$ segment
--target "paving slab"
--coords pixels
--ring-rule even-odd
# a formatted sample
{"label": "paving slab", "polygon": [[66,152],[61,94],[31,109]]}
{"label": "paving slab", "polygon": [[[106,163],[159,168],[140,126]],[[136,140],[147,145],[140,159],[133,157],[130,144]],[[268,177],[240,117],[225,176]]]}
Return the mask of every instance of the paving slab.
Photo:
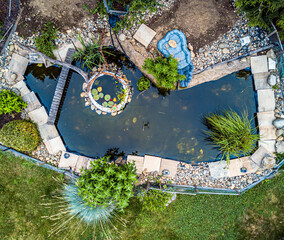
{"label": "paving slab", "polygon": [[263,56],[259,56],[251,57],[251,70],[253,74],[258,73],[268,72],[268,63],[267,56],[265,55],[261,55]]}
{"label": "paving slab", "polygon": [[275,119],[274,112],[275,111],[269,111],[267,112],[258,112],[257,115],[259,131],[261,140],[275,140],[276,138],[276,129],[273,125],[273,120]]}
{"label": "paving slab", "polygon": [[48,118],[48,116],[44,107],[42,105],[42,107],[32,111],[28,113],[28,114],[32,121],[33,121],[39,125],[42,125],[46,123]]}
{"label": "paving slab", "polygon": [[262,144],[251,156],[251,160],[260,167],[261,166],[261,162],[264,157],[267,156],[273,156],[273,154],[266,149]]}
{"label": "paving slab", "polygon": [[262,89],[257,91],[258,105],[258,112],[274,111],[275,107],[275,102],[274,91],[271,89]]}
{"label": "paving slab", "polygon": [[29,62],[30,61],[26,58],[18,54],[14,53],[12,54],[12,58],[9,65],[8,78],[8,80],[12,80],[11,77],[12,74],[15,73],[17,74],[17,78],[16,81],[23,80],[23,75],[24,75]]}
{"label": "paving slab", "polygon": [[50,125],[46,123],[47,124],[40,125],[38,126],[39,130],[41,136],[44,141],[50,140],[59,136],[59,134],[55,126],[54,125]]}
{"label": "paving slab", "polygon": [[30,112],[39,108],[42,106],[34,92],[31,92],[27,94],[22,97],[22,98],[28,105],[25,110],[27,111],[25,112]]}
{"label": "paving slab", "polygon": [[29,89],[24,81],[20,81],[13,85],[13,88],[15,88],[19,90],[21,95],[22,96],[23,96],[31,92],[30,89]]}
{"label": "paving slab", "polygon": [[269,75],[269,72],[264,72],[266,73],[257,73],[253,75],[255,89],[257,90],[264,89],[271,89],[271,86],[268,84],[267,79]]}
{"label": "paving slab", "polygon": [[162,158],[161,163],[159,174],[162,174],[163,170],[167,170],[169,171],[169,175],[166,176],[170,177],[174,177],[176,175],[177,169],[179,162],[177,161],[172,160],[168,159],[163,159]]}
{"label": "paving slab", "polygon": [[144,24],[141,24],[137,31],[134,35],[133,38],[139,42],[147,48],[150,43],[156,34],[156,32]]}
{"label": "paving slab", "polygon": [[208,163],[210,173],[211,177],[218,179],[218,178],[229,177],[230,173],[229,174],[229,169],[226,161],[220,161],[216,162]]}
{"label": "paving slab", "polygon": [[263,146],[266,150],[267,148],[268,152],[273,153],[275,152],[275,145],[276,141],[274,140],[262,140],[258,141],[259,148],[261,146]]}
{"label": "paving slab", "polygon": [[62,152],[58,166],[59,168],[70,169],[70,167],[73,171],[75,169],[77,161],[78,161],[79,156],[75,154],[70,153],[68,152],[69,155],[71,155],[67,158],[64,156],[66,152],[64,152],[66,151]]}
{"label": "paving slab", "polygon": [[75,171],[76,173],[80,173],[82,172],[81,169],[86,169],[88,166],[88,164],[90,160],[90,158],[84,156],[80,156],[79,155],[78,160],[76,164]]}
{"label": "paving slab", "polygon": [[143,166],[144,168],[144,157],[141,156],[129,155],[127,157],[127,162],[134,163],[136,167],[138,175],[139,174],[141,174],[144,169]]}
{"label": "paving slab", "polygon": [[159,172],[160,170],[161,162],[162,158],[154,156],[146,155],[145,154],[144,160],[144,164],[143,169],[147,169],[146,173],[147,172],[152,172],[156,171]]}
{"label": "paving slab", "polygon": [[[229,177],[234,177],[244,175],[250,173],[256,173],[259,168],[259,166],[250,159],[250,157],[246,156],[248,157],[242,157],[238,159],[234,159],[230,160],[229,169]],[[247,169],[247,172],[241,172],[241,168],[244,167]]]}
{"label": "paving slab", "polygon": [[268,58],[268,69],[271,70],[276,70],[276,61],[270,58]]}
{"label": "paving slab", "polygon": [[47,149],[50,154],[56,154],[60,151],[66,151],[66,149],[60,136],[57,137],[46,141],[44,141],[44,143]]}

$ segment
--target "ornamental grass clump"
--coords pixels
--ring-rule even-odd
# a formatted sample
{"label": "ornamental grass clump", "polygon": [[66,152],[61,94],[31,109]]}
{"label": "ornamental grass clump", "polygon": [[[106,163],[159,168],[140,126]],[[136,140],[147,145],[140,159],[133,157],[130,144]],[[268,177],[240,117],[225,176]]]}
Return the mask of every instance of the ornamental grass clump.
{"label": "ornamental grass clump", "polygon": [[2,144],[8,147],[10,147],[18,151],[26,152],[30,152],[36,148],[40,143],[41,142],[41,138],[36,124],[32,122],[25,120],[16,120],[9,122],[4,125],[0,132],[0,140]]}
{"label": "ornamental grass clump", "polygon": [[136,169],[134,165],[130,163],[121,165],[109,162],[110,156],[99,159],[91,162],[91,168],[83,171],[81,175],[76,184],[78,187],[78,194],[85,201],[85,205],[92,208],[101,207],[107,207],[111,206],[115,209],[119,211],[123,210],[124,208],[128,206],[129,199],[133,196],[133,184],[137,182],[136,175]]}
{"label": "ornamental grass clump", "polygon": [[22,100],[22,98],[15,93],[11,91],[7,90],[2,90],[0,93],[0,114],[10,114],[16,112],[16,113],[20,113],[23,108],[27,107],[27,103]]}
{"label": "ornamental grass clump", "polygon": [[258,134],[256,134],[256,129],[252,127],[251,123],[254,119],[248,120],[248,113],[244,112],[240,115],[230,109],[229,111],[223,111],[219,114],[215,113],[212,113],[205,117],[206,124],[209,130],[204,132],[207,134],[211,144],[215,146],[219,150],[222,155],[221,161],[225,158],[229,164],[230,156],[238,157],[242,155],[246,155],[250,153],[255,147],[256,142],[259,138]]}

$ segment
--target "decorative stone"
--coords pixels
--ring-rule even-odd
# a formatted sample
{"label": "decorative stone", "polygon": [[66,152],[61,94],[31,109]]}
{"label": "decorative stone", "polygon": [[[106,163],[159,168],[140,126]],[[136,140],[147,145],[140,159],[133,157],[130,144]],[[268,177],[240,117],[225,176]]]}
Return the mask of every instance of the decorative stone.
{"label": "decorative stone", "polygon": [[270,74],[267,80],[268,84],[272,87],[272,86],[276,85],[277,81],[276,82],[277,78],[274,74]]}
{"label": "decorative stone", "polygon": [[221,51],[225,54],[231,53],[229,52],[231,51],[227,48],[225,48]]}
{"label": "decorative stone", "polygon": [[189,42],[188,44],[188,49],[192,52],[193,51],[193,47]]}
{"label": "decorative stone", "polygon": [[126,37],[124,34],[120,34],[119,37],[120,42],[121,41],[125,41]]}
{"label": "decorative stone", "polygon": [[278,119],[277,119],[273,121],[273,125],[277,128],[280,129],[284,127],[284,119],[280,118]]}
{"label": "decorative stone", "polygon": [[276,134],[277,138],[283,134],[284,132],[284,130],[282,129],[278,129],[276,132]]}
{"label": "decorative stone", "polygon": [[11,75],[11,78],[14,82],[17,78],[17,75],[18,74],[14,73]]}
{"label": "decorative stone", "polygon": [[95,107],[92,103],[91,108],[91,110],[95,110]]}
{"label": "decorative stone", "polygon": [[278,141],[276,144],[276,152],[279,153],[284,153],[284,142],[282,141]]}
{"label": "decorative stone", "polygon": [[176,41],[172,40],[169,40],[168,43],[170,47],[175,48],[177,47],[177,45]]}
{"label": "decorative stone", "polygon": [[87,87],[87,83],[83,83],[82,89],[85,90]]}
{"label": "decorative stone", "polygon": [[229,47],[227,43],[221,43],[220,45],[219,43],[219,48],[223,49]]}
{"label": "decorative stone", "polygon": [[86,107],[91,105],[92,104],[88,101],[84,103],[86,104],[85,105]]}
{"label": "decorative stone", "polygon": [[269,169],[274,167],[276,163],[276,160],[272,157],[264,157],[261,163],[261,168],[264,169]]}
{"label": "decorative stone", "polygon": [[267,53],[268,54],[266,54],[268,58],[275,59],[276,59],[276,56],[273,50],[274,49],[270,49]]}
{"label": "decorative stone", "polygon": [[86,96],[86,93],[85,92],[81,92],[80,96],[82,97],[82,98]]}
{"label": "decorative stone", "polygon": [[268,58],[268,69],[271,70],[276,70],[276,61],[270,58]]}

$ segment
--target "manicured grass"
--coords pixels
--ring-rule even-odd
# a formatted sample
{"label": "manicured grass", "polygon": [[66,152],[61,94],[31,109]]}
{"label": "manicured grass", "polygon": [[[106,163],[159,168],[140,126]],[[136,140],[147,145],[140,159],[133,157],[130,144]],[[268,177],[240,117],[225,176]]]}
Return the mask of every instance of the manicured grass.
{"label": "manicured grass", "polygon": [[[134,198],[130,205],[122,215],[124,219],[128,220],[127,227],[122,230],[121,239],[144,239],[151,240],[162,239],[169,240],[196,239],[200,240],[215,239],[233,240],[238,239],[280,239],[284,231],[283,225],[284,201],[284,173],[272,180],[263,183],[241,196],[197,195],[199,196],[178,195],[177,200],[161,213],[147,214],[142,212],[141,207]],[[60,189],[62,185],[56,181],[53,177],[62,178],[62,175],[46,169],[35,166],[24,160],[0,153],[0,239],[63,239],[66,234],[66,229],[57,236],[48,237],[48,231],[53,229],[51,220],[41,218],[58,212],[56,208],[47,208],[40,204],[44,202],[53,202],[52,194]],[[83,235],[75,234],[70,239],[92,239],[92,231],[86,231]],[[85,229],[80,227],[77,233],[82,233]],[[68,230],[72,230],[74,226],[70,223]],[[43,201],[42,195],[47,195]]]}

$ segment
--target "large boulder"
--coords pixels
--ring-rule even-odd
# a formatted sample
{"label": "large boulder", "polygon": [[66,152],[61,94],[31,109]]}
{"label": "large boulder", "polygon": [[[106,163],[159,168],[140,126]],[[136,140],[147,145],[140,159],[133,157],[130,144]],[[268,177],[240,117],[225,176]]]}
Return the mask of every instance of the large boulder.
{"label": "large boulder", "polygon": [[277,128],[280,129],[284,127],[284,119],[279,119],[281,118],[277,119],[273,121],[273,125]]}
{"label": "large boulder", "polygon": [[261,166],[262,170],[273,168],[276,164],[276,162],[275,158],[268,156],[267,156],[263,158],[261,162]]}
{"label": "large boulder", "polygon": [[276,85],[277,81],[277,79],[276,75],[272,74],[270,74],[267,80],[268,84],[272,87]]}
{"label": "large boulder", "polygon": [[276,152],[279,153],[284,153],[284,141],[278,141],[276,144]]}

